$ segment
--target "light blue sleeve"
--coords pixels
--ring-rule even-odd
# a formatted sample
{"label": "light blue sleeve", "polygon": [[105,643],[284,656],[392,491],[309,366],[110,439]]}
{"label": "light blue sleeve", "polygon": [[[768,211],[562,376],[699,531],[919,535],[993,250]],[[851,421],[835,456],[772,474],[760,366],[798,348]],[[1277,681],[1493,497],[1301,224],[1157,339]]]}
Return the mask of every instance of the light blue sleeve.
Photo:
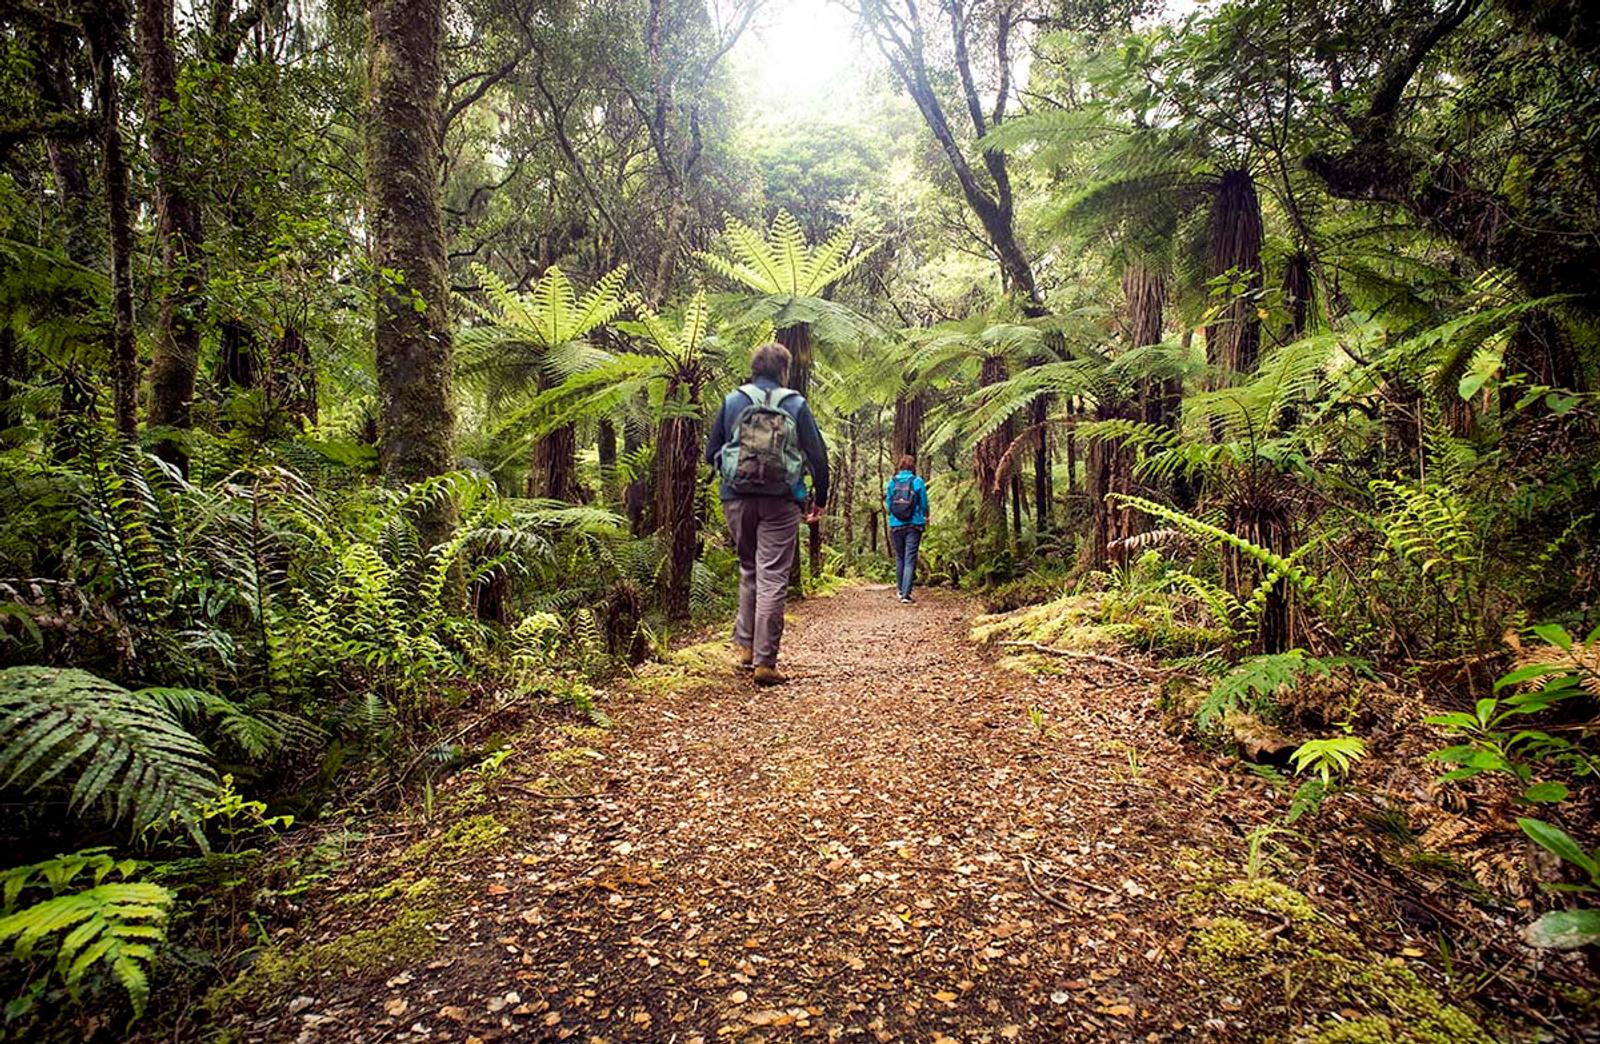
{"label": "light blue sleeve", "polygon": [[917,483],[920,502],[920,510],[925,525],[930,513],[929,503],[926,483],[922,479],[918,478]]}

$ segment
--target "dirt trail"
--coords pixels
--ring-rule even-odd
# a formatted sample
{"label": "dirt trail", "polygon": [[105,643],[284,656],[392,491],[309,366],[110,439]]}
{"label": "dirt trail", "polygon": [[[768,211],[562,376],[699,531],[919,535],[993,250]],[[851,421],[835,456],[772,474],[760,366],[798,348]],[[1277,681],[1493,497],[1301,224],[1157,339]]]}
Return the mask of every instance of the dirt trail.
{"label": "dirt trail", "polygon": [[[1156,727],[1150,689],[1116,666],[1073,662],[1063,676],[1041,680],[1001,669],[965,636],[976,605],[957,595],[929,591],[908,608],[883,589],[855,588],[798,607],[784,646],[790,685],[765,692],[733,677],[701,691],[623,697],[607,705],[618,720],[589,776],[597,798],[529,803],[534,818],[506,855],[439,870],[459,910],[431,926],[442,941],[432,958],[384,981],[330,980],[309,1012],[260,1016],[240,1026],[247,1037],[316,1040],[698,1040],[816,1037],[889,1040],[1190,1039],[1249,1026],[1242,999],[1192,980],[1183,952],[1193,920],[1178,909],[1192,883],[1182,869],[1214,855],[1238,863],[1250,821],[1266,810],[1257,792],[1178,747]],[[1027,710],[1041,709],[1044,736]]]}

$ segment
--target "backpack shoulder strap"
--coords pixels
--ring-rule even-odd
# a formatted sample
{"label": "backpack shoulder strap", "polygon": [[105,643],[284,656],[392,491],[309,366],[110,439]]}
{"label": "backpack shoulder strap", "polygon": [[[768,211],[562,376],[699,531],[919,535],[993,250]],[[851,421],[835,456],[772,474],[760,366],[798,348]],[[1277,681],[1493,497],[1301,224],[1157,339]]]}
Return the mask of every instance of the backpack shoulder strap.
{"label": "backpack shoulder strap", "polygon": [[768,405],[767,393],[754,383],[749,383],[740,386],[737,390],[748,398],[753,406]]}
{"label": "backpack shoulder strap", "polygon": [[769,402],[772,407],[780,407],[791,398],[799,397],[799,393],[794,390],[780,386],[771,392]]}

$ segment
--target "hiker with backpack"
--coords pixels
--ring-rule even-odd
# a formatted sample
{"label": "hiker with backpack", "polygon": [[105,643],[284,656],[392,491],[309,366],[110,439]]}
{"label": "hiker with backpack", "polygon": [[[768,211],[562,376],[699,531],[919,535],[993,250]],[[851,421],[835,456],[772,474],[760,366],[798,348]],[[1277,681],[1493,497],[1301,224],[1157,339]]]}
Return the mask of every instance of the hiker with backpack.
{"label": "hiker with backpack", "polygon": [[756,348],[751,359],[752,380],[728,394],[711,427],[705,457],[720,475],[720,498],[739,560],[741,596],[732,639],[740,668],[752,670],[755,684],[766,686],[782,684],[787,680],[776,668],[783,629],[787,589],[797,553],[797,537],[807,495],[803,474],[809,469],[812,477],[811,505],[803,520],[819,521],[830,489],[827,450],[814,417],[801,394],[784,387],[792,361],[788,349],[771,341]]}
{"label": "hiker with backpack", "polygon": [[898,463],[899,469],[886,485],[885,502],[892,545],[895,553],[897,585],[900,602],[909,604],[913,602],[911,593],[917,562],[918,551],[929,513],[926,484],[915,472],[915,457],[908,453],[902,455]]}

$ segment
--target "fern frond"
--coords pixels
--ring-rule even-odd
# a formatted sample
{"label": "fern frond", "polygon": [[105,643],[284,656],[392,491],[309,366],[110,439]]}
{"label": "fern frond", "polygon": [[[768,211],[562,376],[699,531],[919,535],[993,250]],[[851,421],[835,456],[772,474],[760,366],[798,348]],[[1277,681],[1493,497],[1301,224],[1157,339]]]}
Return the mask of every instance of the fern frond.
{"label": "fern frond", "polygon": [[83,670],[17,666],[0,671],[0,769],[6,785],[21,783],[30,790],[59,778],[74,777],[68,806],[79,810],[101,803],[113,822],[131,819],[136,830],[178,820],[204,848],[204,839],[193,817],[194,804],[213,795],[217,785],[209,751],[176,721],[162,701],[132,692]]}
{"label": "fern frond", "polygon": [[1301,589],[1310,592],[1318,582],[1297,565],[1292,560],[1219,527],[1178,510],[1138,496],[1117,493],[1109,495],[1122,503],[1202,537],[1231,546]]}
{"label": "fern frond", "polygon": [[[165,925],[177,895],[162,886],[127,880],[141,865],[131,860],[116,861],[103,850],[90,850],[3,872],[6,914],[0,918],[0,944],[9,942],[16,957],[26,961],[47,938],[56,941],[55,973],[76,1001],[86,974],[97,964],[105,967],[127,993],[137,1020],[145,1010],[149,994],[147,970],[166,937]],[[49,887],[52,897],[16,910],[18,899],[26,888]],[[69,891],[85,869],[89,872],[93,885],[80,891]],[[104,880],[112,872],[125,879],[119,883]]]}

